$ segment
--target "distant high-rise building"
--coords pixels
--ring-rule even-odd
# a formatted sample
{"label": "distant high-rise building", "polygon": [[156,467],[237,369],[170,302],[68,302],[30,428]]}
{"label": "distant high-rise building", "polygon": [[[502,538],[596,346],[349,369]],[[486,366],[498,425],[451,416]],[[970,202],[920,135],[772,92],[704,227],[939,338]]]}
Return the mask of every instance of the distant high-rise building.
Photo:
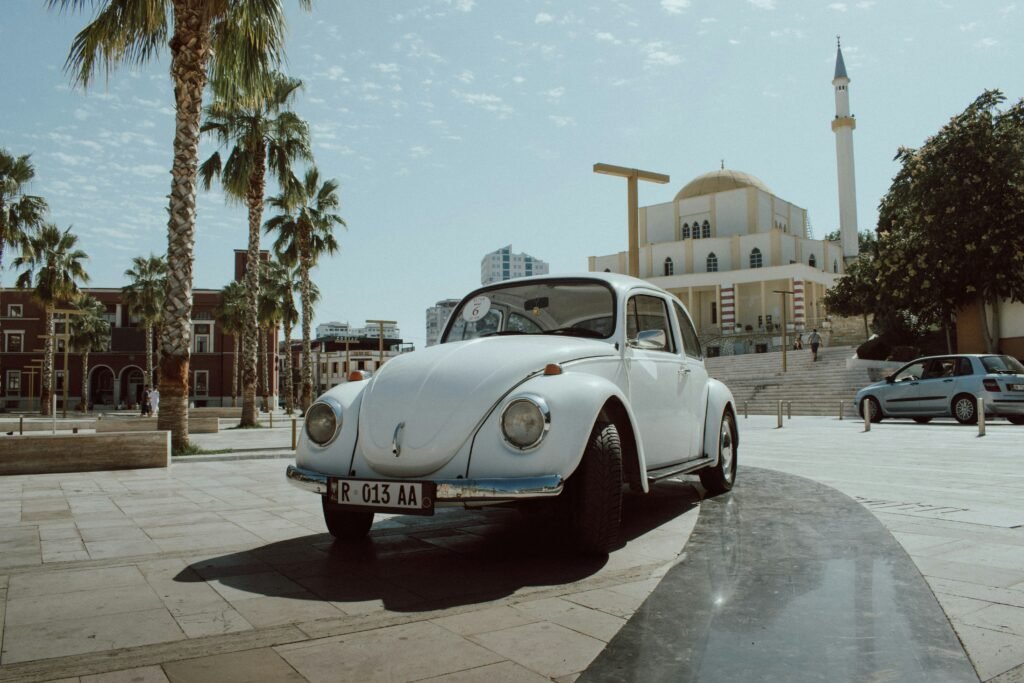
{"label": "distant high-rise building", "polygon": [[445,325],[451,313],[461,300],[458,299],[446,299],[437,302],[435,305],[426,310],[426,346],[430,346],[438,344]]}
{"label": "distant high-rise building", "polygon": [[481,285],[521,277],[536,275],[548,274],[549,266],[546,262],[524,253],[515,254],[511,253],[511,245],[485,255],[481,262]]}
{"label": "distant high-rise building", "polygon": [[[371,338],[376,339],[380,337],[380,325],[368,322],[364,327],[351,327],[348,322],[331,321],[331,322],[321,324],[316,327],[316,339],[328,338],[353,339]],[[400,338],[400,330],[395,324],[388,324],[383,326],[384,337],[387,339]]]}

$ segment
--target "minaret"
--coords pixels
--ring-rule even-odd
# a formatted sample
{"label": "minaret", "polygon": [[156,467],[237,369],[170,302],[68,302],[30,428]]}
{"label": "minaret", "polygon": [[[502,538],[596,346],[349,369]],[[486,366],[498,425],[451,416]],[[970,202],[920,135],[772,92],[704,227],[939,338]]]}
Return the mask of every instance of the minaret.
{"label": "minaret", "polygon": [[854,156],[852,134],[856,126],[855,118],[850,114],[848,85],[850,81],[847,75],[839,41],[837,36],[837,54],[834,79],[836,114],[831,126],[836,136],[836,145],[840,226],[840,238],[844,259],[848,261],[858,255],[859,250],[854,169]]}

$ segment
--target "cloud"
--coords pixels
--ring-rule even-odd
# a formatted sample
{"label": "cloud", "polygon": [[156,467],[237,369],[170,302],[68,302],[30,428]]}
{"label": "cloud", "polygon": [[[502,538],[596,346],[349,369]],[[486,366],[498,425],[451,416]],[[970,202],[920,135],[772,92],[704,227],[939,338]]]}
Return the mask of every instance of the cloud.
{"label": "cloud", "polygon": [[557,99],[562,97],[565,93],[565,87],[561,86],[547,90],[544,94],[553,99]]}
{"label": "cloud", "polygon": [[500,96],[484,93],[465,93],[453,90],[452,92],[456,99],[463,103],[483,109],[487,111],[499,113],[503,116],[511,113],[515,110],[503,100]]}
{"label": "cloud", "polygon": [[682,62],[682,58],[678,55],[668,51],[667,46],[664,42],[656,41],[644,45],[642,49],[645,53],[645,67],[648,68],[658,66],[673,66]]}
{"label": "cloud", "polygon": [[838,12],[846,12],[848,8],[846,4],[842,2],[835,2],[828,5],[828,8]]}
{"label": "cloud", "polygon": [[410,148],[409,152],[411,157],[416,158],[422,158],[428,156],[432,153],[430,149],[421,145],[417,145]]}
{"label": "cloud", "polygon": [[661,0],[661,7],[667,12],[671,14],[681,14],[683,10],[689,8],[690,4],[690,0]]}
{"label": "cloud", "polygon": [[534,24],[546,24],[554,22],[554,17],[547,13],[542,12],[537,14],[534,20]]}
{"label": "cloud", "polygon": [[613,44],[618,45],[622,44],[622,41],[609,32],[602,32],[604,31],[595,33],[595,38],[599,41],[612,43]]}
{"label": "cloud", "polygon": [[382,73],[397,73],[399,69],[398,65],[394,63],[377,63],[372,65],[372,68]]}
{"label": "cloud", "polygon": [[574,118],[570,116],[563,116],[551,115],[547,117],[551,121],[558,127],[575,126],[576,123]]}
{"label": "cloud", "polygon": [[475,5],[475,0],[447,0],[447,4],[459,11],[466,12],[470,12]]}
{"label": "cloud", "polygon": [[475,80],[475,76],[473,72],[469,70],[464,70],[458,74],[456,74],[455,79],[467,84],[471,83]]}
{"label": "cloud", "polygon": [[704,24],[717,23],[718,19],[714,17],[705,17],[700,20],[700,22]]}
{"label": "cloud", "polygon": [[65,166],[82,166],[91,163],[91,159],[89,157],[76,155],[72,155],[61,152],[53,152],[48,155],[55,159]]}
{"label": "cloud", "polygon": [[978,26],[978,22],[973,22],[966,24],[960,24],[958,29],[962,32],[969,32],[975,30]]}
{"label": "cloud", "polygon": [[996,39],[991,37],[983,38],[976,43],[976,46],[980,48],[990,48],[995,46],[1000,42]]}
{"label": "cloud", "polygon": [[759,9],[768,10],[775,10],[775,0],[747,0],[750,4]]}
{"label": "cloud", "polygon": [[347,81],[348,79],[344,77],[345,71],[343,67],[339,66],[333,66],[327,69],[327,71],[322,74],[330,80],[334,81],[339,80],[343,80]]}
{"label": "cloud", "polygon": [[524,83],[526,79],[523,77],[518,75],[514,77],[513,76],[512,81],[515,83],[520,84]]}

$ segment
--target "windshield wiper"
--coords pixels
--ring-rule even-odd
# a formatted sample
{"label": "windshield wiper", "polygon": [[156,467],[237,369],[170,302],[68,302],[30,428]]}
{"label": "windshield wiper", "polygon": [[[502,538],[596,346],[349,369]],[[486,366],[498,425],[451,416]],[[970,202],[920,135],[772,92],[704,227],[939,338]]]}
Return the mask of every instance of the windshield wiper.
{"label": "windshield wiper", "polygon": [[573,326],[547,330],[543,333],[547,335],[562,335],[601,339],[605,338],[604,334],[588,328]]}
{"label": "windshield wiper", "polygon": [[503,336],[518,335],[529,334],[529,333],[517,330],[503,330],[501,331],[491,332],[484,334],[479,335],[478,338],[490,337],[495,336]]}

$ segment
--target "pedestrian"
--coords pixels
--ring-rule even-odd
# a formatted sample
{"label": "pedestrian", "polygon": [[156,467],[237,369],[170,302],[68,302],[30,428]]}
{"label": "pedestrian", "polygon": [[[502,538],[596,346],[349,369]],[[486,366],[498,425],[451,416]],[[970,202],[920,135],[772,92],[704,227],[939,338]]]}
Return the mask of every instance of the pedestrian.
{"label": "pedestrian", "polygon": [[154,416],[158,416],[159,404],[160,396],[158,387],[155,385],[150,393],[150,414]]}
{"label": "pedestrian", "polygon": [[798,333],[794,341],[794,347],[793,345],[794,350],[802,350],[803,346],[802,334]]}
{"label": "pedestrian", "polygon": [[810,344],[812,352],[812,361],[816,361],[817,359],[818,350],[821,340],[820,336],[815,328],[809,336],[808,341]]}
{"label": "pedestrian", "polygon": [[145,417],[149,415],[151,411],[150,392],[150,388],[148,385],[142,394],[140,410],[140,416]]}

